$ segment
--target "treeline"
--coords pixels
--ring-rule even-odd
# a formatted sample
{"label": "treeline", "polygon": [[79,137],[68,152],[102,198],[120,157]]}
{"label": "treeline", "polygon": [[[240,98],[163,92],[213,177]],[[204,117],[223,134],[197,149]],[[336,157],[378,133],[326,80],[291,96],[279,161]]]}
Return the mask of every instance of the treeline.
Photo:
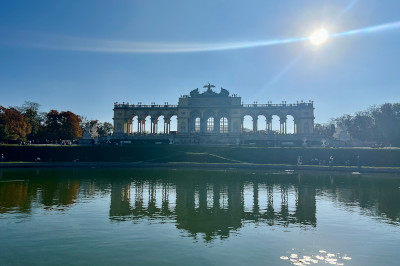
{"label": "treeline", "polygon": [[[93,121],[83,121],[82,117],[70,111],[63,111],[51,110],[48,112],[40,112],[39,109],[40,105],[38,103],[30,102],[26,102],[20,107],[11,107],[7,108],[0,105],[0,142],[8,143],[12,143],[24,141],[30,141],[36,143],[46,143],[57,142],[61,140],[70,140],[72,141],[82,137],[84,127],[89,123],[93,123]],[[102,136],[110,134],[112,131],[112,125],[106,122],[97,124],[98,130],[98,134]]]}
{"label": "treeline", "polygon": [[333,136],[337,128],[347,131],[352,138],[364,141],[370,141],[385,145],[400,146],[400,103],[385,103],[385,104],[371,107],[366,110],[358,112],[353,115],[345,115],[331,120],[331,122],[327,124],[316,124],[314,132],[321,135],[328,136]]}

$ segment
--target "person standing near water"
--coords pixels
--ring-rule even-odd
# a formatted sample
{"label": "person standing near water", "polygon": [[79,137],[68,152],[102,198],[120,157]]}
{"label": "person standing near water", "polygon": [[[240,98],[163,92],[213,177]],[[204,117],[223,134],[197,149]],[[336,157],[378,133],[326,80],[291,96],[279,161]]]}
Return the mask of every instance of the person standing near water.
{"label": "person standing near water", "polygon": [[332,155],[331,155],[329,159],[329,166],[332,167],[333,165],[333,163],[334,159]]}

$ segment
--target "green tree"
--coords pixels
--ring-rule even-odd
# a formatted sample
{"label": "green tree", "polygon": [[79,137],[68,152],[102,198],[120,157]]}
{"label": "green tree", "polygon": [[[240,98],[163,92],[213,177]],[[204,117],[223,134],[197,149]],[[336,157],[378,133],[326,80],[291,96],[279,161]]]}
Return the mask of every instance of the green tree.
{"label": "green tree", "polygon": [[346,127],[352,138],[369,141],[375,141],[379,143],[400,146],[400,103],[386,103],[379,106],[374,106],[364,111],[358,112],[353,116],[349,115],[344,115],[334,120],[337,126],[342,127]]}
{"label": "green tree", "polygon": [[40,129],[41,123],[43,119],[40,115],[39,110],[40,105],[38,103],[27,101],[25,101],[25,102],[20,109],[21,113],[28,119],[29,124],[30,124],[32,129],[30,134],[26,137],[30,140],[35,140],[38,138],[38,134]]}
{"label": "green tree", "polygon": [[97,126],[97,131],[100,136],[107,136],[113,133],[113,126],[112,124],[108,122],[103,122],[105,123],[98,123]]}
{"label": "green tree", "polygon": [[320,124],[316,123],[314,126],[314,134],[315,134],[327,137],[332,137],[335,131],[335,125],[333,124]]}
{"label": "green tree", "polygon": [[396,145],[400,145],[400,103],[393,104],[387,103],[379,107],[371,109],[371,112],[375,120],[375,133],[377,141],[381,143]]}

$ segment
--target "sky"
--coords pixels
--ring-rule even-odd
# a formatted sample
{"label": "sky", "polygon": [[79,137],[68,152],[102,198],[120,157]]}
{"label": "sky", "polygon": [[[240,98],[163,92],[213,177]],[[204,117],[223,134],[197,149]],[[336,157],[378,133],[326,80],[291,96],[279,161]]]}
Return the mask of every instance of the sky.
{"label": "sky", "polygon": [[[90,119],[112,122],[114,102],[170,104],[177,104],[178,98],[196,88],[200,89],[209,82],[215,85],[218,92],[221,87],[242,97],[243,103],[254,103],[280,102],[314,101],[316,123],[326,123],[331,118],[364,110],[373,105],[378,105],[388,102],[400,102],[399,86],[400,82],[400,0],[297,0],[241,1],[230,0],[174,1],[105,1],[95,0],[66,1],[11,1],[5,0],[0,2],[0,106],[20,106],[26,101],[39,102],[42,111],[57,110],[69,110]],[[317,46],[311,44],[308,38],[314,31],[324,27],[331,35],[325,43]]]}

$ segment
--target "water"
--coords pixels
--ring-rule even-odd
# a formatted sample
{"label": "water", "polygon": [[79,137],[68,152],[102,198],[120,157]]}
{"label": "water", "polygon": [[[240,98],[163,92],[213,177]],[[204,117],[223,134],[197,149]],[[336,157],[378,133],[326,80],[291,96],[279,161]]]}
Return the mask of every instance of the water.
{"label": "water", "polygon": [[361,265],[398,265],[400,241],[400,175],[361,175],[326,173],[299,173],[287,171],[265,172],[261,171],[161,169],[49,169],[5,170],[0,171],[0,265],[120,265],[124,264],[149,265]]}

